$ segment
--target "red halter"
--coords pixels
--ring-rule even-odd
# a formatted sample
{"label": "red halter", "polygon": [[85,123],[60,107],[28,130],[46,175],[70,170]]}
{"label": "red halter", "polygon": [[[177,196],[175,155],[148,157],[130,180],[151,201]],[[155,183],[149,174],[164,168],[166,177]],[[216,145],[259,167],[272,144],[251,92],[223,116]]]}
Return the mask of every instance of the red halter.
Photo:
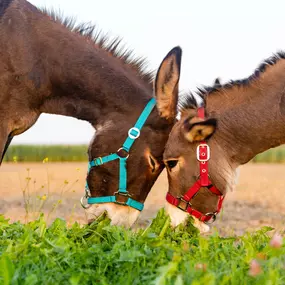
{"label": "red halter", "polygon": [[[168,192],[166,196],[166,200],[171,204],[199,219],[200,221],[210,223],[215,221],[216,215],[220,212],[224,198],[224,195],[214,186],[212,184],[209,178],[208,169],[208,161],[210,158],[210,148],[206,141],[201,141],[197,148],[197,159],[199,163],[200,169],[200,175],[196,182],[189,189],[184,196],[180,197],[175,197]],[[204,214],[199,211],[192,208],[191,200],[198,192],[202,187],[207,187],[211,192],[219,197],[217,206],[217,210],[214,212]],[[198,117],[204,119],[204,114],[205,112],[203,107],[198,109]]]}

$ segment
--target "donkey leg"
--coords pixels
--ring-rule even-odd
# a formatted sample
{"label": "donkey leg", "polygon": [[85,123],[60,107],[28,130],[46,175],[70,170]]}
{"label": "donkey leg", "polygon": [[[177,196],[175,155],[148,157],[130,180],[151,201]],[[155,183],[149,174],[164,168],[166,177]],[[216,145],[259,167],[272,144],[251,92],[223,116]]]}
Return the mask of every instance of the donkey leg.
{"label": "donkey leg", "polygon": [[0,165],[1,165],[4,155],[12,139],[9,139],[9,135],[8,133],[3,126],[1,127],[0,125]]}
{"label": "donkey leg", "polygon": [[6,153],[11,142],[13,138],[12,134],[11,136],[10,134],[8,137],[5,145],[4,148],[2,155],[2,157],[0,157],[0,166],[4,158],[5,154]]}

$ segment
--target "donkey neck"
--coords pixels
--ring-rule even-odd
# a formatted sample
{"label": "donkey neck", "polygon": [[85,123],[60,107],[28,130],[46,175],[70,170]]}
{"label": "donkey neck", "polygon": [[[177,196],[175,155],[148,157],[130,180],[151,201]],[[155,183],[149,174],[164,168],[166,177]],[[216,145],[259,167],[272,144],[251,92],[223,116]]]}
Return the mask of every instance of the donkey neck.
{"label": "donkey neck", "polygon": [[[109,121],[138,116],[144,106],[152,96],[152,89],[151,84],[142,78],[138,72],[131,64],[127,64],[124,60],[115,56],[81,35],[71,31],[58,23],[49,21],[50,29],[46,29],[46,22],[44,20],[45,26],[41,28],[39,23],[38,29],[43,31],[38,37],[38,46],[43,48],[41,52],[46,54],[48,62],[44,67],[48,74],[49,86],[49,95],[44,98],[40,105],[40,112],[45,113],[69,116],[88,121],[96,128],[97,125],[104,125],[104,122]],[[54,46],[56,46],[58,51],[63,51],[62,53],[54,52]]]}
{"label": "donkey neck", "polygon": [[258,154],[271,148],[285,143],[285,60],[281,59],[274,65],[266,67],[266,70],[257,77],[244,84],[239,84],[219,90],[215,93],[207,97],[207,110],[209,114],[218,117],[218,129],[215,135],[217,143],[220,144],[229,157],[231,162],[237,165],[246,163]]}

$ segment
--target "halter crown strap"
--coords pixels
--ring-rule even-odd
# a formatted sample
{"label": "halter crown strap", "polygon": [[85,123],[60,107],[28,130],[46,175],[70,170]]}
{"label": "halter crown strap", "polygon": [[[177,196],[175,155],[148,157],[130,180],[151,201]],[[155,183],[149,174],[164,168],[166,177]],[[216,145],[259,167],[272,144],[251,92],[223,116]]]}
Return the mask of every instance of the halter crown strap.
{"label": "halter crown strap", "polygon": [[[144,109],[140,116],[133,127],[128,131],[128,136],[123,145],[117,152],[103,157],[99,157],[89,162],[88,169],[88,174],[92,167],[100,166],[101,165],[114,160],[119,159],[119,187],[118,191],[112,196],[94,197],[90,197],[90,192],[87,180],[86,181],[85,191],[86,191],[85,197],[87,198],[87,204],[110,203],[110,202],[129,206],[138,210],[141,211],[144,207],[143,203],[137,201],[131,198],[127,190],[127,160],[129,156],[129,151],[136,139],[140,136],[140,132],[146,121],[153,109],[156,103],[155,98],[152,98],[147,104]],[[121,150],[127,152],[127,156],[123,157],[119,154]],[[123,196],[123,202],[119,201]],[[82,206],[85,207],[87,206],[82,203]]]}
{"label": "halter crown strap", "polygon": [[199,109],[198,107],[197,114],[199,118],[204,119],[205,117],[205,111],[204,107],[200,107]]}
{"label": "halter crown strap", "polygon": [[129,130],[127,139],[125,141],[123,145],[123,148],[127,151],[129,151],[133,144],[136,138],[137,139],[140,135],[140,131],[144,125],[146,121],[153,109],[156,103],[156,102],[155,98],[152,98],[145,107],[145,108],[135,124],[134,127]]}

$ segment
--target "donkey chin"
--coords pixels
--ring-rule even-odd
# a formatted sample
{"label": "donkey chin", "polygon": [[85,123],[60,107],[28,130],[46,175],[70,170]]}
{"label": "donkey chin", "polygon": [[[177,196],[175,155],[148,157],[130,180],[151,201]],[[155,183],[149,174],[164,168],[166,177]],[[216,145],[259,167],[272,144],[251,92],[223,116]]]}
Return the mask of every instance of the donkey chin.
{"label": "donkey chin", "polygon": [[[180,224],[184,224],[189,217],[189,214],[170,204],[167,201],[165,207],[166,211],[170,217],[171,221],[171,225],[174,227],[178,226]],[[201,233],[205,233],[209,231],[210,229],[210,227],[196,218],[194,217],[193,216],[194,221],[194,225],[200,232]]]}
{"label": "donkey chin", "polygon": [[140,214],[140,211],[128,206],[121,205],[113,203],[105,203],[101,204],[95,204],[86,210],[88,218],[88,223],[91,223],[93,221],[103,213],[106,211],[108,216],[109,217],[111,221],[111,225],[123,226],[127,228],[131,227],[135,222]]}

